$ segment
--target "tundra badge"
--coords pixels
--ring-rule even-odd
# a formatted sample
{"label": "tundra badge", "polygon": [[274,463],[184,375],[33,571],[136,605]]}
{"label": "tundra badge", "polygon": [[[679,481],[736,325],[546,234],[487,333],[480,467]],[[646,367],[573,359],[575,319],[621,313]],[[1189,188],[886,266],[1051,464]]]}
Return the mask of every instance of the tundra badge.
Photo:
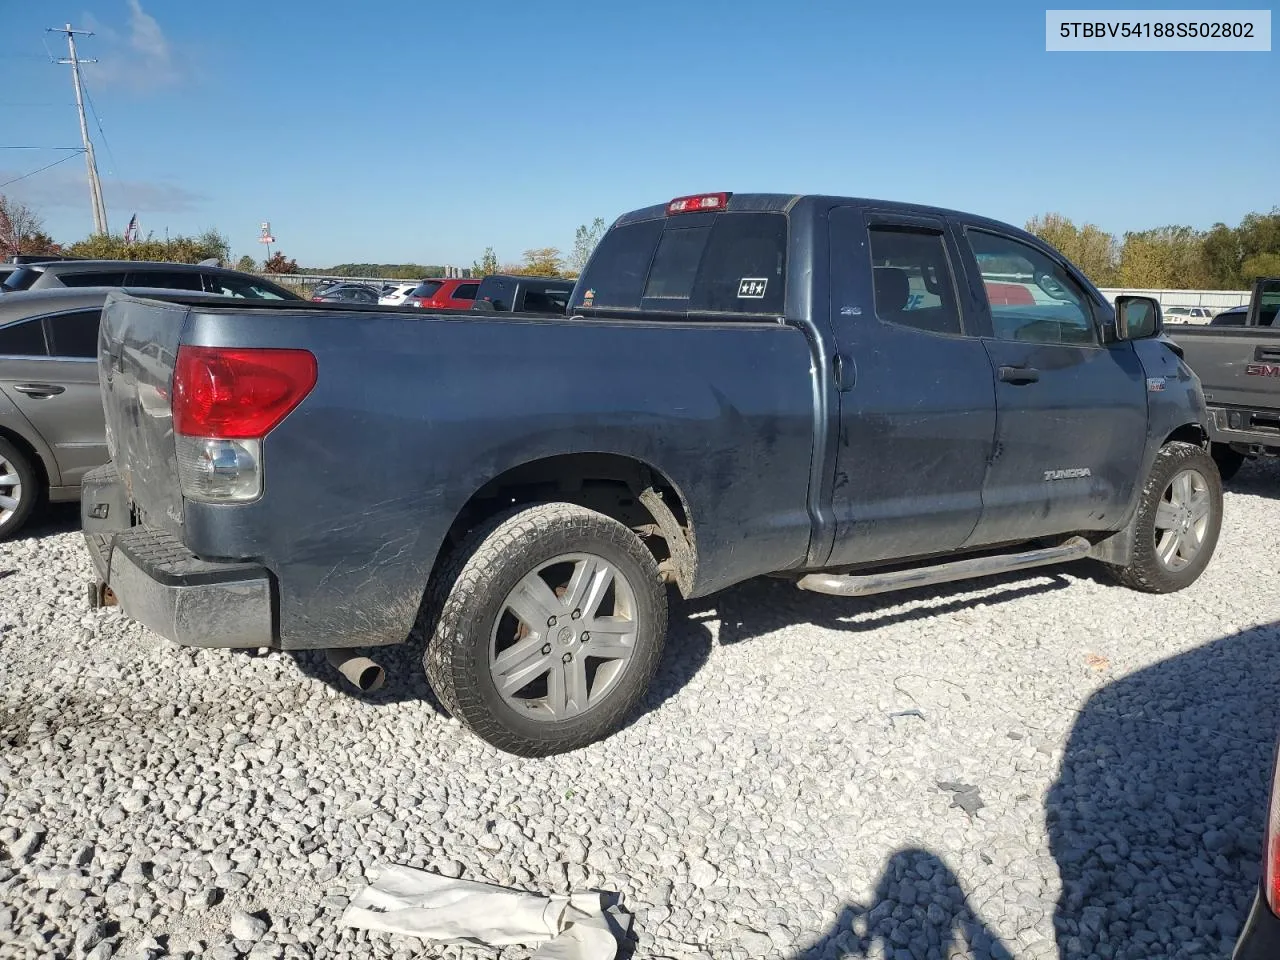
{"label": "tundra badge", "polygon": [[1071,469],[1048,470],[1044,472],[1043,480],[1048,481],[1083,478],[1092,476],[1090,468],[1069,468]]}

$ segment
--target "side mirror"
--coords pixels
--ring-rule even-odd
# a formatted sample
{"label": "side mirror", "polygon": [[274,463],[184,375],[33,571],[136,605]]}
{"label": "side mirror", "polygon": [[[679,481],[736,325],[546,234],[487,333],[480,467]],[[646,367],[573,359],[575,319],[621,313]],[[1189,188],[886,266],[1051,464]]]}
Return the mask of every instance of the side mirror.
{"label": "side mirror", "polygon": [[1116,335],[1118,340],[1136,340],[1150,338],[1160,333],[1163,328],[1162,315],[1159,302],[1152,298],[1137,296],[1118,296],[1115,301]]}

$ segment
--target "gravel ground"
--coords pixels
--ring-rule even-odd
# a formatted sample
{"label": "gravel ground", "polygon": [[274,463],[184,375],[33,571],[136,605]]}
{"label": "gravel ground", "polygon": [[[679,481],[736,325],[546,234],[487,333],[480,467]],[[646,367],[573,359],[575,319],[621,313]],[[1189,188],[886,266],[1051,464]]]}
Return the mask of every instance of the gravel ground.
{"label": "gravel ground", "polygon": [[1090,566],[853,602],[804,594],[776,580],[754,581],[703,601],[674,603],[669,651],[644,715],[608,742],[548,761],[515,761],[481,744],[434,708],[408,649],[391,651],[389,688],[365,700],[338,690],[321,658],[180,650],[110,611],[88,613],[80,587],[91,571],[71,511],[61,511],[22,540],[0,546],[0,957],[491,957],[494,951],[457,947],[434,951],[415,941],[339,928],[341,909],[378,862],[389,861],[545,892],[595,886],[619,891],[636,918],[635,957],[1076,957],[1227,956],[1256,884],[1266,777],[1277,724],[1280,468],[1248,464],[1231,487],[1219,556],[1196,587],[1171,597],[1147,597],[1104,583]]}

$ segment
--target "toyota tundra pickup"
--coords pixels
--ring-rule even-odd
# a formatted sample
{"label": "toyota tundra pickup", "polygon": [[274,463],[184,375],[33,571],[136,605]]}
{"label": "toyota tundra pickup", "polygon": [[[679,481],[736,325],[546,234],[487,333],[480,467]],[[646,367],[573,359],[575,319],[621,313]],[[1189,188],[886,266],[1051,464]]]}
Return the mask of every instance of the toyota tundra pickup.
{"label": "toyota tundra pickup", "polygon": [[1208,325],[1179,325],[1170,327],[1174,340],[1184,352],[1186,361],[1201,379],[1209,412],[1208,429],[1212,444],[1211,451],[1224,480],[1229,480],[1249,457],[1280,455],[1280,328],[1274,325],[1280,305],[1280,278],[1257,279],[1248,308],[1221,313]]}
{"label": "toyota tundra pickup", "polygon": [[[1205,404],[1198,381],[1163,334],[1156,301],[1121,296],[1113,309],[1076,268],[1035,237],[1000,222],[938,208],[837,197],[714,193],[685,197],[620,216],[602,240],[573,291],[567,315],[429,313],[296,302],[216,304],[174,297],[112,295],[100,331],[99,360],[111,463],[84,480],[82,519],[99,578],[89,593],[181,645],[324,650],[357,686],[379,682],[377,664],[344,651],[402,642],[420,622],[426,675],[443,705],[482,738],[513,754],[546,756],[605,737],[626,720],[655,672],[667,632],[667,582],[692,598],[762,574],[791,578],[800,589],[851,597],[1094,557],[1132,588],[1159,593],[1188,587],[1211,560],[1221,521],[1221,480],[1207,449]],[[1034,285],[1035,296],[1005,296],[1011,277]]]}

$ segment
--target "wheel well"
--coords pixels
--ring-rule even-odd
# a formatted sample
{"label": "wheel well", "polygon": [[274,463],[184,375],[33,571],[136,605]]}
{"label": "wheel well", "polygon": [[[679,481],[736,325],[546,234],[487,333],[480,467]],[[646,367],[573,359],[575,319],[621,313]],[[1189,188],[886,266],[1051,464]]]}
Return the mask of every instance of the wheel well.
{"label": "wheel well", "polygon": [[[437,569],[475,527],[496,514],[522,504],[553,501],[573,503],[609,516],[639,534],[658,562],[665,578],[677,583],[685,594],[691,589],[696,559],[693,549],[693,529],[686,504],[675,485],[659,471],[636,459],[612,454],[585,453],[556,456],[519,465],[490,480],[468,500],[451,526],[436,562]],[[686,542],[672,544],[669,540],[678,537]]]}
{"label": "wheel well", "polygon": [[1184,442],[1203,447],[1207,446],[1209,439],[1203,427],[1195,423],[1190,423],[1179,427],[1166,437],[1163,445],[1173,442]]}
{"label": "wheel well", "polygon": [[50,485],[50,480],[47,467],[43,460],[31,444],[21,435],[7,428],[0,427],[0,437],[11,443],[28,458],[40,481],[43,497]]}

